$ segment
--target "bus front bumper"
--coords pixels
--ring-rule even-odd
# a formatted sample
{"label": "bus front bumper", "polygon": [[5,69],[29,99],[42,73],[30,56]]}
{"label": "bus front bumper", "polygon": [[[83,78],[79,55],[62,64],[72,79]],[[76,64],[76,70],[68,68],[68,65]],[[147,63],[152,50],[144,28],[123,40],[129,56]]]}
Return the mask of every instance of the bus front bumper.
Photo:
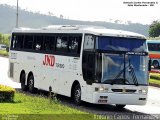
{"label": "bus front bumper", "polygon": [[147,94],[136,94],[120,93],[108,93],[94,92],[93,95],[93,103],[100,104],[116,104],[131,105],[145,105],[147,101]]}

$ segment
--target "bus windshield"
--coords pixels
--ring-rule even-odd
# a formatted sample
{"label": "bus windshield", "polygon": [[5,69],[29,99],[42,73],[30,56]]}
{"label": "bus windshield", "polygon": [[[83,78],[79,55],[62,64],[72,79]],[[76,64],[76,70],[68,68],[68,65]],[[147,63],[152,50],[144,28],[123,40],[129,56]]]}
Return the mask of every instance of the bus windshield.
{"label": "bus windshield", "polygon": [[137,85],[147,85],[148,83],[148,78],[147,80],[148,74],[147,76],[148,70],[147,66],[148,62],[147,63],[148,58],[147,54],[127,54],[127,51],[131,52],[140,53],[140,52],[144,53],[148,50],[146,48],[146,44],[145,40],[142,40],[130,38],[121,38],[103,37],[99,37],[98,40],[98,49],[103,50],[109,51],[107,52],[102,53],[102,74],[101,83],[110,84],[118,84]]}

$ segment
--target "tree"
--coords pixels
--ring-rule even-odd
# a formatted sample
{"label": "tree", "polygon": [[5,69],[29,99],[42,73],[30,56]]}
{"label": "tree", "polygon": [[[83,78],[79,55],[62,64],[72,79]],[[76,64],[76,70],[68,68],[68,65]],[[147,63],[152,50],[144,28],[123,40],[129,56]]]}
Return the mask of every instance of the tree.
{"label": "tree", "polygon": [[2,43],[2,34],[0,32],[0,43]]}
{"label": "tree", "polygon": [[0,44],[6,44],[4,45],[9,46],[10,40],[10,38],[11,36],[7,34],[1,34],[0,32]]}
{"label": "tree", "polygon": [[153,22],[149,27],[149,36],[152,37],[156,37],[160,36],[160,22],[158,21],[153,21]]}

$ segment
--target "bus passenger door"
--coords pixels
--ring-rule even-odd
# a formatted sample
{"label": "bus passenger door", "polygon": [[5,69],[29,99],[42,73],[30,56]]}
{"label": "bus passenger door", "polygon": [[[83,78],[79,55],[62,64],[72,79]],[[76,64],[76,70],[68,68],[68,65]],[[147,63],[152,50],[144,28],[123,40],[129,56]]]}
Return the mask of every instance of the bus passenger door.
{"label": "bus passenger door", "polygon": [[[92,88],[92,84],[95,80],[95,53],[86,51],[83,52],[82,65],[83,79],[85,80],[87,85],[86,86],[84,90],[83,92],[82,90],[82,95],[84,92],[84,97],[85,97],[84,99],[91,101],[92,99],[92,95],[91,93],[93,92]],[[88,95],[85,95],[86,94]]]}
{"label": "bus passenger door", "polygon": [[94,82],[95,78],[95,53],[89,52],[84,51],[83,56],[82,65],[83,77],[87,84],[90,85]]}

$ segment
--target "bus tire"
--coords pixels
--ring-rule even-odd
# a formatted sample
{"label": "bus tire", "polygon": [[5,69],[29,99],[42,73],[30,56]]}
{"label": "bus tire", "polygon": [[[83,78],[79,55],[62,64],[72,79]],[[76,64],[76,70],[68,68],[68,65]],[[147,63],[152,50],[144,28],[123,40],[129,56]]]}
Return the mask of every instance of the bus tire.
{"label": "bus tire", "polygon": [[116,104],[116,108],[118,109],[122,109],[127,105],[124,105]]}
{"label": "bus tire", "polygon": [[25,73],[22,73],[20,77],[21,87],[22,90],[25,91],[27,90],[27,86],[25,84],[26,78]]}
{"label": "bus tire", "polygon": [[81,103],[81,89],[79,84],[77,84],[74,89],[73,96],[74,103],[77,105],[80,105]]}
{"label": "bus tire", "polygon": [[28,90],[30,93],[34,93],[35,90],[34,85],[34,76],[32,75],[30,75],[28,79]]}
{"label": "bus tire", "polygon": [[153,64],[154,68],[157,68],[155,69],[159,68],[159,62],[156,60],[154,60],[152,66]]}

